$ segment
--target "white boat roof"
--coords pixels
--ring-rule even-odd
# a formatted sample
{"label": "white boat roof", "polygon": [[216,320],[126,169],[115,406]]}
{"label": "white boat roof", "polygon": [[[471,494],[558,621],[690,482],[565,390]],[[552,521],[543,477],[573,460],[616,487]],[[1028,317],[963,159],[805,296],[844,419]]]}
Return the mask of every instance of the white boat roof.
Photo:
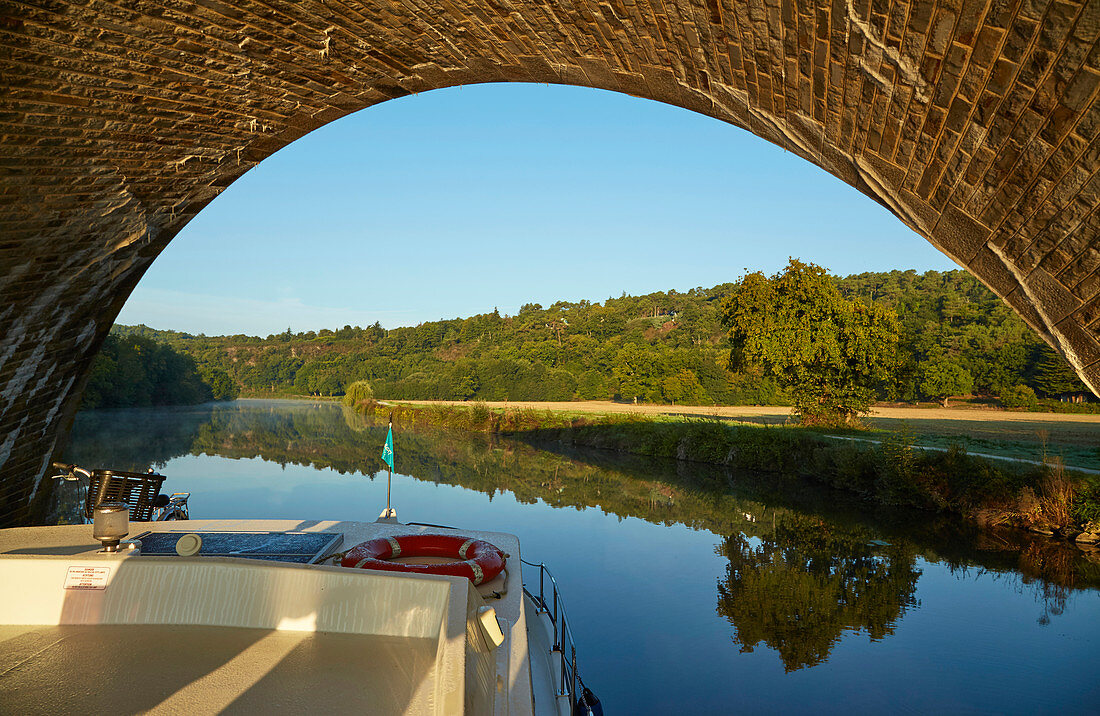
{"label": "white boat roof", "polygon": [[[518,538],[506,533],[385,523],[283,520],[196,520],[179,522],[130,523],[130,536],[146,532],[323,532],[343,535],[341,551],[376,537],[418,533],[460,534],[492,543],[508,554],[506,573],[477,590],[467,579],[227,557],[136,556],[132,553],[103,554],[88,525],[0,529],[0,702],[13,712],[211,712],[260,710],[438,714],[467,713],[532,714],[533,702]],[[505,641],[495,649],[478,622],[482,607],[492,606]]]}

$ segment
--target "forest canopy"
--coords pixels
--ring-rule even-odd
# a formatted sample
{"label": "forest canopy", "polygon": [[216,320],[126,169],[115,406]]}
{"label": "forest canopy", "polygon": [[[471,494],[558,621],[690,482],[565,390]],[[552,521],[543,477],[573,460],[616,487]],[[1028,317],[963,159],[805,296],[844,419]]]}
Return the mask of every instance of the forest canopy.
{"label": "forest canopy", "polygon": [[237,397],[238,389],[225,371],[213,365],[199,366],[194,358],[168,344],[138,335],[108,335],[93,364],[81,405],[82,409],[196,404],[212,400],[230,400]]}
{"label": "forest canopy", "polygon": [[[793,397],[780,381],[754,365],[728,370],[730,350],[720,304],[741,290],[735,282],[712,287],[609,298],[604,303],[559,301],[546,307],[529,302],[514,316],[490,313],[388,329],[379,324],[266,336],[205,336],[133,326],[115,326],[114,336],[150,338],[192,358],[201,376],[225,376],[234,389],[254,395],[342,395],[355,381],[368,381],[375,397],[384,399],[557,400],[611,399],[680,404],[790,404]],[[845,300],[897,315],[897,360],[873,387],[874,399],[895,401],[944,400],[946,395],[972,392],[980,396],[1048,397],[1088,392],[1062,357],[1052,350],[1000,299],[964,270],[918,273],[912,270],[859,274],[842,278],[824,276]]]}

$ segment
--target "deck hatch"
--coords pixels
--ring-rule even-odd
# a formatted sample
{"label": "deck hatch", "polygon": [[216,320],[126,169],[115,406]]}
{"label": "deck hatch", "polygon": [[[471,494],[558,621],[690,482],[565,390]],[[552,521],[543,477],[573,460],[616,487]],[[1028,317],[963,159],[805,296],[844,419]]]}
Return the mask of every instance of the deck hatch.
{"label": "deck hatch", "polygon": [[[195,531],[202,539],[202,545],[198,556],[231,557],[310,564],[314,563],[337,548],[342,540],[342,534],[323,532],[237,532]],[[141,540],[141,556],[177,556],[175,546],[180,537],[193,532],[145,532],[135,538]]]}

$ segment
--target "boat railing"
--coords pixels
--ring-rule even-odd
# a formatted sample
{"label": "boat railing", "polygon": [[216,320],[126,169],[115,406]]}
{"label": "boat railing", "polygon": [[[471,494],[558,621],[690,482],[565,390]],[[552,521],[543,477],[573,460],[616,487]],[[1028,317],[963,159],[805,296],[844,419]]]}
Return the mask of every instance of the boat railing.
{"label": "boat railing", "polygon": [[556,694],[559,697],[567,696],[572,706],[577,697],[578,675],[575,642],[556,580],[545,564],[520,560],[525,565],[538,568],[538,590],[537,594],[524,583],[523,588],[524,592],[535,605],[540,613],[547,615],[553,626],[553,640],[552,653],[557,651],[560,661],[559,682]]}

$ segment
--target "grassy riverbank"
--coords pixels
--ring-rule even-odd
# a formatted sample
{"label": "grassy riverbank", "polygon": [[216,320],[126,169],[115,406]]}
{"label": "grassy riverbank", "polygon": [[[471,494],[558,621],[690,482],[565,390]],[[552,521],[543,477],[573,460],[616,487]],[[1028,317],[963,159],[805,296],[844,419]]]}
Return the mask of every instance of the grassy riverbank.
{"label": "grassy riverbank", "polygon": [[393,414],[395,422],[510,435],[533,442],[554,442],[613,450],[619,452],[716,464],[734,468],[803,476],[856,493],[870,502],[952,512],[983,525],[1000,525],[1056,532],[1072,537],[1084,524],[1100,522],[1100,476],[1067,471],[1058,458],[1039,465],[988,460],[968,454],[965,448],[952,444],[943,451],[920,450],[909,431],[864,433],[853,430],[849,437],[870,437],[879,441],[841,440],[813,429],[787,425],[733,424],[713,418],[695,418],[634,414],[599,414],[519,408],[493,408],[480,404],[466,406],[365,403],[356,407],[362,412],[380,418]]}
{"label": "grassy riverbank", "polygon": [[[870,415],[860,419],[864,429],[851,436],[880,441],[891,434],[904,430],[911,433],[914,446],[944,449],[956,444],[972,455],[992,455],[1007,458],[1042,462],[1052,457],[1060,457],[1068,467],[1100,471],[1100,418],[1088,415],[1060,415],[998,410],[991,408],[883,405],[874,407]],[[483,403],[490,408],[530,408],[540,412],[605,415],[626,413],[651,417],[694,418],[718,419],[732,422],[774,425],[798,425],[789,408],[769,406],[692,406],[649,404],[635,405],[605,401]],[[413,405],[448,404],[469,407],[473,403],[452,401],[400,401]]]}

